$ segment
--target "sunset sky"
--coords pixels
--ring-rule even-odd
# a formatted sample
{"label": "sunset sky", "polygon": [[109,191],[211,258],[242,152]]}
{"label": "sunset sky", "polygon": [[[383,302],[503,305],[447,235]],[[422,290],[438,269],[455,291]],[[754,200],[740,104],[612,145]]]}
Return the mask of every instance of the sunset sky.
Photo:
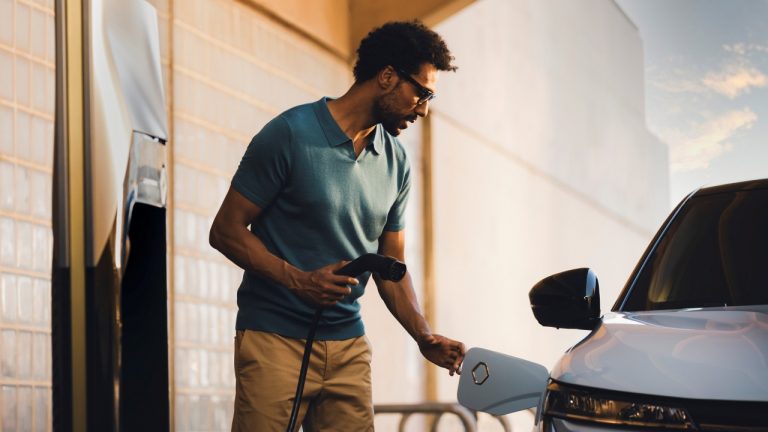
{"label": "sunset sky", "polygon": [[649,129],[669,145],[671,206],[675,204],[686,194],[699,186],[768,177],[768,0],[617,0],[619,4],[639,29],[644,44],[646,85],[646,116]]}

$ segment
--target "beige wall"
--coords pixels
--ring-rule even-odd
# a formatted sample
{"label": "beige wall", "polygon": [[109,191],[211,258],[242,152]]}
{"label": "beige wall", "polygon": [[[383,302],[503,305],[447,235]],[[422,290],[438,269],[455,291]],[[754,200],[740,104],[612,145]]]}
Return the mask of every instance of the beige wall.
{"label": "beige wall", "polygon": [[394,21],[419,19],[428,26],[433,26],[475,1],[476,0],[421,0],[417,1],[405,0],[374,1],[368,0],[345,0],[349,3],[350,15],[350,28],[351,46],[353,53],[362,38],[372,29],[388,21]]}
{"label": "beige wall", "polygon": [[338,54],[343,58],[348,58],[351,52],[350,47],[350,0],[345,0],[240,0],[246,3],[256,5],[260,9],[293,26],[295,30],[314,38],[326,48]]}
{"label": "beige wall", "polygon": [[[528,291],[537,281],[553,273],[579,267],[592,267],[599,276],[603,311],[611,307],[630,272],[668,210],[667,148],[646,130],[643,99],[643,54],[639,32],[612,0],[565,2],[550,0],[489,0],[475,3],[437,26],[456,56],[459,72],[441,76],[440,96],[433,105],[433,179],[437,330],[461,339],[469,346],[480,346],[535,361],[551,368],[565,349],[586,335],[585,331],[543,328],[535,320],[529,308]],[[455,401],[457,381],[440,372],[437,389],[441,400]]]}
{"label": "beige wall", "polygon": [[653,230],[665,209],[655,197],[667,194],[668,174],[657,168],[666,164],[666,147],[648,132],[645,124],[642,45],[639,32],[612,0],[555,3],[548,1],[515,0],[483,2],[467,8],[438,27],[446,35],[460,66],[459,73],[445,76],[437,109],[444,116],[452,119],[497,143],[502,149],[543,171],[643,230]]}
{"label": "beige wall", "polygon": [[51,431],[51,412],[50,286],[52,237],[51,228],[51,203],[55,66],[53,1],[1,0],[0,5],[0,192],[0,309],[0,431]]}

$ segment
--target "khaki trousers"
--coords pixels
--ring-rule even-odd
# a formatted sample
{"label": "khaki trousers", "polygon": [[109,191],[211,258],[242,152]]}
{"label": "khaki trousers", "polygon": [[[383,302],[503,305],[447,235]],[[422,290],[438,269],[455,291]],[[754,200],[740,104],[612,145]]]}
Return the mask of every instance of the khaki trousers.
{"label": "khaki trousers", "polygon": [[[232,432],[285,432],[289,420],[299,375],[305,340],[288,338],[276,334],[248,330],[236,332],[234,361],[236,380],[236,392]],[[304,432],[325,431],[345,431],[362,432],[373,431],[373,414],[370,371],[371,351],[365,336],[344,340],[314,342],[300,409],[298,414],[296,431],[302,424]]]}

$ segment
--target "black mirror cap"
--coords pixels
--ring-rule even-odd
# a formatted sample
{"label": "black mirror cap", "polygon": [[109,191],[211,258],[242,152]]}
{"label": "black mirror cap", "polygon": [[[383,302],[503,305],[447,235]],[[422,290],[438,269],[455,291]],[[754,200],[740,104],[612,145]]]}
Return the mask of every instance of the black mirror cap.
{"label": "black mirror cap", "polygon": [[590,268],[579,268],[552,275],[535,284],[528,294],[534,316],[541,325],[559,328],[569,328],[591,330],[599,323],[600,313],[600,307],[599,284],[595,273]]}

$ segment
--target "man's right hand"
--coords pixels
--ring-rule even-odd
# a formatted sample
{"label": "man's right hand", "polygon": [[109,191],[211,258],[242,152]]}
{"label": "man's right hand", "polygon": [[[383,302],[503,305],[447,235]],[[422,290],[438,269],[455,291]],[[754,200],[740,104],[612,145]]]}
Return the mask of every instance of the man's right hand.
{"label": "man's right hand", "polygon": [[333,305],[351,293],[350,285],[356,285],[360,282],[355,278],[347,276],[338,275],[334,273],[350,261],[340,261],[340,262],[326,266],[316,270],[308,272],[302,272],[295,280],[295,285],[292,289],[296,294],[304,300],[314,305],[326,307]]}

